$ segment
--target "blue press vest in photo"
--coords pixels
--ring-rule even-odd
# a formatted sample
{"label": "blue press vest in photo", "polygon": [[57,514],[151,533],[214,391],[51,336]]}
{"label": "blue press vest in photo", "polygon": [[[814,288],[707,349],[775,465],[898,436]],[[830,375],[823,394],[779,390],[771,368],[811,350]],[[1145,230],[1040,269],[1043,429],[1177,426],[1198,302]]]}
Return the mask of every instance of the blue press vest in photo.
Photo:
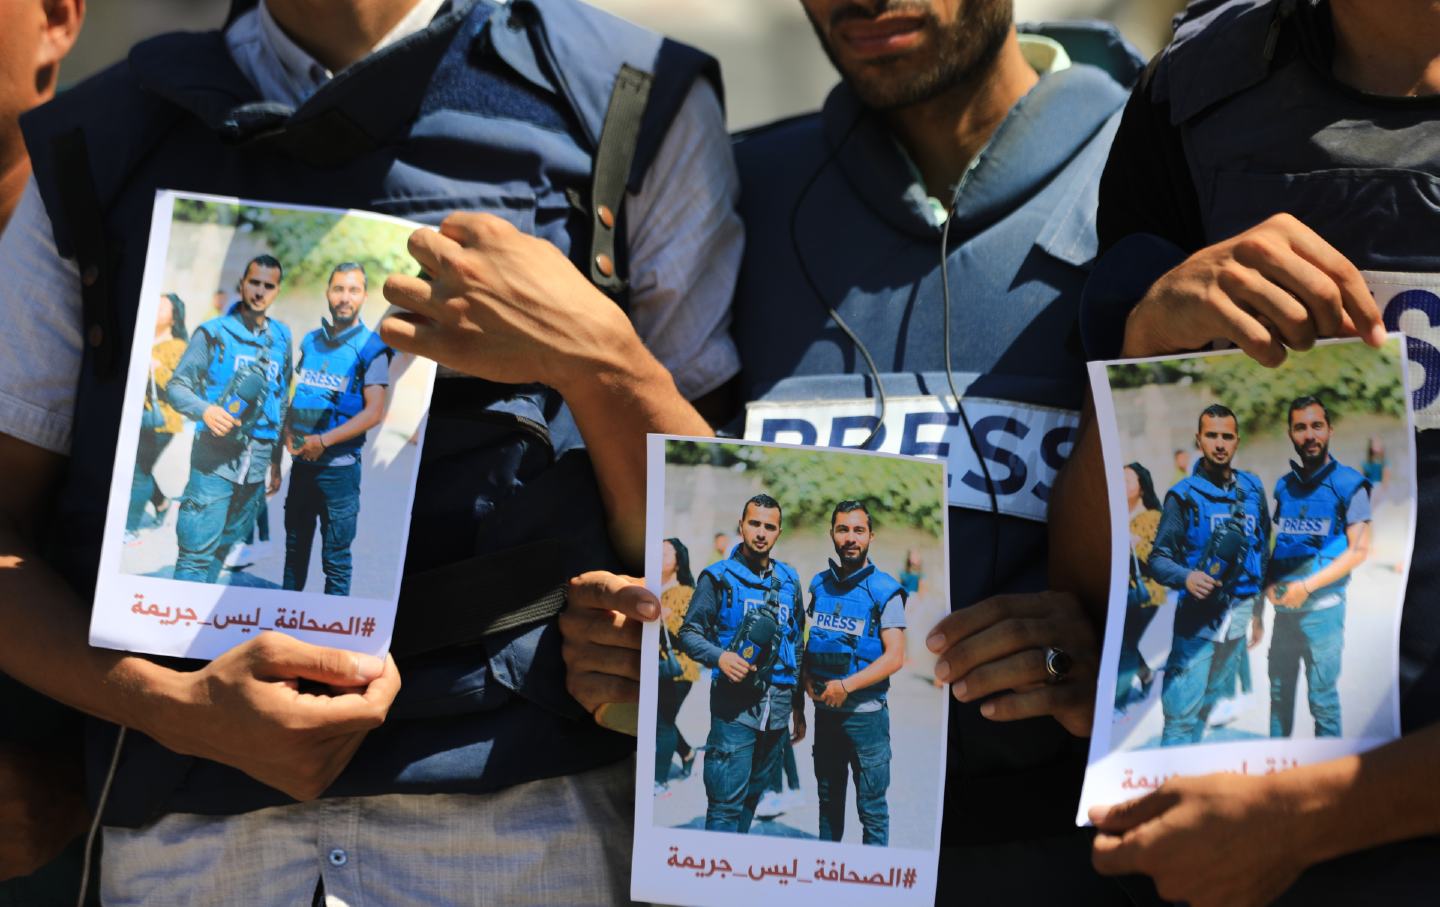
{"label": "blue press vest in photo", "polygon": [[1267,502],[1263,485],[1254,474],[1240,470],[1232,470],[1234,481],[1227,487],[1217,486],[1202,473],[1201,461],[1197,461],[1194,472],[1174,485],[1166,495],[1180,498],[1185,519],[1186,566],[1194,570],[1199,564],[1213,532],[1239,508],[1249,533],[1250,545],[1246,550],[1240,575],[1228,590],[1233,597],[1250,597],[1257,593],[1263,584],[1262,567],[1264,552],[1259,532]]}
{"label": "blue press vest in photo", "polygon": [[[741,356],[746,439],[820,445],[859,446],[880,416],[877,389],[862,355],[826,312],[834,306],[874,356],[887,396],[880,450],[949,459],[949,604],[959,609],[995,593],[1045,589],[1046,511],[1051,486],[1072,447],[1087,383],[1083,356],[1070,343],[1080,295],[1097,245],[1094,220],[1099,176],[1130,84],[1143,64],[1109,26],[1069,23],[1035,29],[1063,43],[1077,64],[1043,77],[1002,123],[969,174],[953,215],[948,252],[953,372],[995,487],[1000,517],[992,517],[983,472],[949,399],[945,370],[941,229],[927,218],[928,203],[915,197],[915,177],[892,132],[842,83],[831,92],[822,111],[756,130],[737,142],[747,240],[731,327]],[[1073,829],[1073,805],[1086,747],[1052,720],[997,723],[980,716],[977,705],[951,702],[944,840],[948,843],[1024,837]],[[1023,809],[999,789],[1026,789]],[[999,568],[991,576],[990,551],[995,550]],[[985,783],[998,775],[1009,779],[1007,786]]]}
{"label": "blue press vest in photo", "polygon": [[[1301,580],[1325,567],[1348,549],[1347,511],[1357,492],[1370,485],[1358,471],[1331,458],[1329,462],[1308,479],[1302,478],[1298,465],[1277,481],[1275,489],[1275,543],[1270,568],[1271,580]],[[1350,582],[1351,574],[1323,587],[1310,589],[1310,597],[1300,610],[1312,610],[1314,603],[1332,593],[1343,592]]]}
{"label": "blue press vest in photo", "polygon": [[[85,304],[86,332],[100,343],[86,348],[77,397],[71,458],[55,511],[57,532],[47,555],[85,598],[93,589],[124,390],[124,351],[130,350],[155,191],[164,188],[274,202],[372,210],[434,224],[457,209],[492,213],[556,245],[587,271],[593,216],[582,203],[590,194],[594,157],[618,70],[626,64],[655,75],[627,189],[635,192],[695,79],[719,80],[713,59],[574,0],[454,0],[424,29],[352,65],[294,110],[262,100],[231,61],[221,33],[174,33],[140,43],[125,60],[26,115],[22,126],[60,254],[71,256],[92,236],[71,226],[65,193],[78,183],[64,172],[56,141],[77,133],[87,139],[88,165],[107,253],[95,276],[101,305]],[[465,559],[521,552],[539,568],[504,582],[537,599],[583,570],[617,568],[592,469],[570,411],[553,390],[451,378],[437,381],[417,483],[397,628],[430,618],[418,589]],[[634,740],[600,729],[566,691],[558,628],[552,619],[486,635],[468,647],[429,651],[400,661],[404,684],[384,726],[369,735],[327,796],[487,791],[609,764],[633,751]],[[104,815],[107,825],[136,826],[168,812],[228,814],[289,802],[288,798],[223,765],[174,753],[132,732]],[[91,790],[99,791],[115,728],[92,723]],[[476,592],[473,608],[506,610],[519,604]]]}
{"label": "blue press vest in photo", "polygon": [[[716,616],[717,644],[723,650],[730,645],[746,613],[763,604],[769,594],[776,595],[782,637],[769,682],[778,687],[794,686],[798,678],[797,654],[798,644],[798,610],[800,606],[800,586],[798,576],[789,564],[772,559],[770,572],[763,576],[758,575],[741,560],[735,551],[730,557],[706,567],[703,572],[720,583],[723,590]],[[711,673],[712,682],[720,678],[718,666]]]}
{"label": "blue press vest in photo", "polygon": [[[358,321],[339,336],[332,337],[327,326],[309,332],[302,340],[294,378],[295,392],[290,404],[290,420],[293,431],[305,434],[323,433],[349,421],[364,409],[364,381],[366,373],[377,358],[393,354],[376,333]],[[365,443],[365,433],[355,438],[328,446],[319,459],[323,463],[359,451]]]}
{"label": "blue press vest in photo", "polygon": [[[1170,104],[1171,122],[1179,130],[1209,243],[1227,238],[1283,211],[1295,215],[1362,270],[1425,275],[1440,275],[1440,245],[1432,239],[1440,225],[1440,109],[1433,98],[1372,98],[1334,81],[1325,62],[1312,62],[1305,53],[1266,56],[1299,30],[1282,0],[1228,0],[1194,5],[1154,67],[1153,97]],[[1440,720],[1440,614],[1426,599],[1440,585],[1440,432],[1432,426],[1440,416],[1440,294],[1419,288],[1392,298],[1383,313],[1387,330],[1405,329],[1407,353],[1416,377],[1412,394],[1416,417],[1417,522],[1400,643],[1402,725],[1409,731]],[[1118,243],[1097,266],[1097,286],[1087,288],[1085,321],[1104,325],[1107,308],[1132,306],[1137,297],[1117,289],[1135,286],[1137,275],[1157,276],[1182,261],[1186,253],[1166,241],[1142,235]],[[1107,337],[1085,333],[1090,354],[1105,359],[1118,352],[1120,334],[1112,329]]]}
{"label": "blue press vest in photo", "polygon": [[[262,365],[266,375],[265,388],[258,413],[246,413],[227,407],[227,412],[249,427],[249,437],[256,441],[275,441],[278,437],[289,376],[281,373],[290,354],[291,332],[285,324],[268,317],[264,329],[258,334],[249,330],[233,305],[229,313],[206,322],[195,331],[205,335],[209,343],[210,357],[204,378],[206,386],[194,390],[211,404],[223,404],[222,398],[239,366]],[[195,422],[196,434],[206,433],[203,422]]]}
{"label": "blue press vest in photo", "polygon": [[[821,680],[843,679],[868,667],[882,655],[881,620],[886,604],[897,595],[904,601],[907,593],[895,579],[870,563],[842,581],[837,574],[833,560],[829,569],[816,574],[808,588],[812,597],[808,613],[808,633],[805,648],[805,661],[809,675]],[[891,681],[888,677],[856,693],[880,694],[888,690]]]}

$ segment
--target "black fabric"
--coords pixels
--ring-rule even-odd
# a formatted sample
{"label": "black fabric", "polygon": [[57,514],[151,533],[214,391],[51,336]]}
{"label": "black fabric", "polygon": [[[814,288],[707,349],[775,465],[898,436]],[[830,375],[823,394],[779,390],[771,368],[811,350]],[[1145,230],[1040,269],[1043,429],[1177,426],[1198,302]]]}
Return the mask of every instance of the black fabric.
{"label": "black fabric", "polygon": [[[595,158],[591,196],[591,250],[588,274],[594,284],[613,297],[622,299],[627,283],[616,257],[616,235],[622,225],[619,219],[624,203],[627,180],[632,166],[653,80],[652,75],[624,64],[617,74]],[[602,257],[609,262],[610,273],[606,274],[601,268]],[[601,217],[602,210],[611,213],[608,222]]]}

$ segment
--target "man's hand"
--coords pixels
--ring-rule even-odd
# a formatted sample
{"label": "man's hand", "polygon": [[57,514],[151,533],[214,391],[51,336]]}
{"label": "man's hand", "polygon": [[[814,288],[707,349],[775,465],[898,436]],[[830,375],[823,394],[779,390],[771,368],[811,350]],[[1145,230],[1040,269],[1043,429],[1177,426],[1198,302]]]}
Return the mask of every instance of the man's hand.
{"label": "man's hand", "polygon": [[[1279,608],[1297,609],[1305,604],[1309,597],[1305,582],[1298,580],[1282,583],[1278,583],[1266,588],[1266,598]],[[1280,585],[1284,585],[1284,594],[1278,594]]]}
{"label": "man's hand", "polygon": [[1162,898],[1199,907],[1247,907],[1269,903],[1288,888],[1310,863],[1305,822],[1279,775],[1256,778],[1227,774],[1170,779],[1148,796],[1113,807],[1096,807],[1089,814],[1099,832],[1092,847],[1095,869],[1105,875],[1142,873],[1152,877]]}
{"label": "man's hand", "polygon": [[[952,683],[952,692],[959,701],[969,702],[991,697],[980,709],[982,716],[1002,722],[1050,714],[1074,736],[1089,736],[1092,724],[1099,650],[1095,629],[1077,598],[1069,593],[1043,592],[1033,594],[996,596],[954,612],[942,620],[927,638],[927,647],[940,656],[934,673],[938,681]],[[1044,648],[1055,645],[1070,655],[1074,666],[1064,682],[1048,684]]]}
{"label": "man's hand", "polygon": [[1263,365],[1275,367],[1286,358],[1286,348],[1308,351],[1319,337],[1358,336],[1376,347],[1385,339],[1383,321],[1376,303],[1355,266],[1308,227],[1289,214],[1277,214],[1244,233],[1201,250],[1157,280],[1127,318],[1122,355],[1128,358],[1197,350],[1214,341],[1230,341]]}
{"label": "man's hand", "polygon": [[1257,610],[1252,617],[1249,640],[1247,645],[1247,649],[1253,649],[1259,646],[1263,639],[1264,633],[1264,628],[1263,615]]}
{"label": "man's hand", "polygon": [[84,780],[77,738],[74,753],[55,753],[39,747],[16,744],[0,744],[0,881],[29,875],[54,859],[72,840],[87,829],[88,816],[83,796]]}
{"label": "man's hand", "polygon": [[266,489],[266,496],[274,496],[280,489],[282,483],[281,468],[281,464],[277,458],[270,462],[269,477]]}
{"label": "man's hand", "polygon": [[316,461],[326,449],[319,434],[305,435],[302,443],[297,447],[292,449],[293,455],[308,461]]}
{"label": "man's hand", "polygon": [[718,667],[723,675],[732,682],[738,683],[746,679],[749,674],[757,670],[756,666],[748,662],[737,653],[730,651],[725,651],[719,656]]}
{"label": "man's hand", "polygon": [[841,680],[831,680],[826,683],[816,699],[825,705],[834,708],[842,707],[848,695]]}
{"label": "man's hand", "polygon": [[1220,582],[1202,571],[1191,571],[1187,576],[1185,582],[1186,589],[1190,596],[1196,600],[1203,601],[1223,585]]}
{"label": "man's hand", "polygon": [[[346,766],[368,731],[380,726],[401,684],[394,660],[310,645],[277,632],[266,632],[230,650],[196,672],[178,675],[177,706],[157,711],[140,730],[175,751],[228,764],[298,800],[313,799],[323,793]],[[301,681],[326,685],[331,693],[302,692]]]}
{"label": "man's hand", "polygon": [[641,623],[657,619],[660,609],[657,598],[643,586],[641,580],[596,570],[574,578],[569,583],[566,608],[559,617],[567,690],[584,707],[593,714],[602,705],[609,703],[637,703],[639,698]]}
{"label": "man's hand", "polygon": [[801,705],[792,709],[792,732],[789,738],[792,745],[800,743],[806,735],[807,729],[807,724],[803,705],[804,697],[796,697],[795,701]]}
{"label": "man's hand", "polygon": [[202,420],[209,431],[216,437],[224,437],[235,428],[239,426],[240,422],[234,418],[218,405],[209,405],[202,415]]}
{"label": "man's hand", "polygon": [[578,381],[588,381],[596,365],[611,356],[625,356],[638,339],[623,312],[590,283],[552,243],[524,234],[504,219],[488,214],[458,213],[448,216],[437,231],[425,227],[412,234],[407,248],[431,279],[392,275],[386,281],[383,293],[390,302],[408,311],[385,319],[380,326],[384,341],[397,349],[422,355],[464,373],[507,384],[543,383],[565,394]]}

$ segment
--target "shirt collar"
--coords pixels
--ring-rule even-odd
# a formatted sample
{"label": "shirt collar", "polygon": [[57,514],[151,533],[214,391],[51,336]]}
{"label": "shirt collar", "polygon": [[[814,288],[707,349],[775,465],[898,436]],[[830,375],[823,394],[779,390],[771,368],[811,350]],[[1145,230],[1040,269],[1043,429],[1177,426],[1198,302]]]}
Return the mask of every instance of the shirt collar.
{"label": "shirt collar", "polygon": [[[237,65],[265,99],[297,107],[335,76],[284,32],[268,9],[268,2],[260,2],[257,7],[238,18],[226,32],[227,44]],[[417,0],[409,12],[371,49],[372,53],[424,29],[447,0]]]}

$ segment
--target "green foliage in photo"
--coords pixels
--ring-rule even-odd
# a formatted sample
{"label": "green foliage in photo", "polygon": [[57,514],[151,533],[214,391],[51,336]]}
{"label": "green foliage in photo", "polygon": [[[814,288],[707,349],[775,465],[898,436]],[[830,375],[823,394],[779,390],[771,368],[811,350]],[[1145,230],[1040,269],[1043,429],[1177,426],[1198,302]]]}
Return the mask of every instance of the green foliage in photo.
{"label": "green foliage in photo", "polygon": [[945,505],[943,493],[944,469],[937,464],[889,457],[835,455],[831,452],[799,448],[768,448],[749,445],[668,441],[665,460],[671,464],[715,467],[756,472],[764,489],[781,504],[786,525],[828,524],[834,505],[845,499],[859,500],[867,505],[877,529],[883,526],[907,526],[934,534],[941,533]]}
{"label": "green foliage in photo", "polygon": [[1401,377],[1399,340],[1390,340],[1378,351],[1360,343],[1326,344],[1304,353],[1291,352],[1282,368],[1265,368],[1244,354],[1110,366],[1107,370],[1112,388],[1123,389],[1158,384],[1192,384],[1211,392],[1215,400],[1236,412],[1242,432],[1252,433],[1285,427],[1289,403],[1300,396],[1313,395],[1324,401],[1335,423],[1340,423],[1348,412],[1362,412],[1404,417],[1404,390]]}

